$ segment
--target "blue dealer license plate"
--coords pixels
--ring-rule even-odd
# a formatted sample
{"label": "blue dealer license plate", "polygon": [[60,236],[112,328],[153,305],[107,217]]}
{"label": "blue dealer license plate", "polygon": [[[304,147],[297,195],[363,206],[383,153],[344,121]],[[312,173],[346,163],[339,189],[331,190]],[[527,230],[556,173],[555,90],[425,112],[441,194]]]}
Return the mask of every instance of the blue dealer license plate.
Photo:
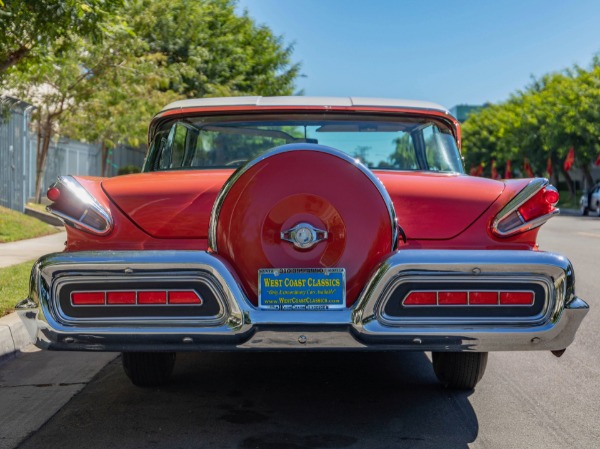
{"label": "blue dealer license plate", "polygon": [[345,268],[332,268],[328,269],[259,269],[259,305],[260,309],[279,310],[333,310],[345,308]]}

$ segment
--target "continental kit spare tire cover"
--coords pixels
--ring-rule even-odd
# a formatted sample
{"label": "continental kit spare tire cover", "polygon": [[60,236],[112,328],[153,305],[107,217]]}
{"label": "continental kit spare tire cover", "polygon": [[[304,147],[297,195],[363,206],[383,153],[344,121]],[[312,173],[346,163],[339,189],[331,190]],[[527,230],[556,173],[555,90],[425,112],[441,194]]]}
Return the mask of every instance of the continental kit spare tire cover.
{"label": "continental kit spare tire cover", "polygon": [[278,147],[260,156],[235,172],[223,187],[213,207],[209,232],[209,247],[235,267],[243,288],[251,302],[256,305],[258,301],[258,270],[268,268],[344,268],[346,272],[346,305],[351,306],[356,300],[373,271],[395,248],[397,243],[396,218],[392,203],[382,184],[366,167],[339,150],[312,144],[292,144]]}

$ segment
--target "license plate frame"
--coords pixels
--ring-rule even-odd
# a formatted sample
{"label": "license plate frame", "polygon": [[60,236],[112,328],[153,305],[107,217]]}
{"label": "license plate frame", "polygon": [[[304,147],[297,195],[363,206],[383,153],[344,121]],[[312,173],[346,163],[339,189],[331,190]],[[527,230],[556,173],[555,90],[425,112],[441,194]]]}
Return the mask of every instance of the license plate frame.
{"label": "license plate frame", "polygon": [[342,310],[346,308],[346,274],[344,268],[267,268],[258,270],[258,304],[260,309],[264,310],[287,311],[316,311]]}

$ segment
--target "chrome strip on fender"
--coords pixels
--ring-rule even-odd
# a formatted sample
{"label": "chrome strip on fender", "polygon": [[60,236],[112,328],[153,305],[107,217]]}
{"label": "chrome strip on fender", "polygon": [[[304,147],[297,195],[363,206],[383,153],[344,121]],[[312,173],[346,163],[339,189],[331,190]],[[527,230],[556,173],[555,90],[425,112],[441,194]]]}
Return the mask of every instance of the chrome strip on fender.
{"label": "chrome strip on fender", "polygon": [[51,205],[47,207],[47,211],[65,221],[70,222],[85,231],[102,236],[111,232],[113,228],[113,221],[111,216],[89,192],[71,175],[59,176],[57,180],[51,187],[62,185],[76,196],[82,203],[86,205],[99,215],[106,223],[106,227],[102,229],[96,228],[87,224],[83,220],[90,209],[86,209],[82,216],[78,218],[69,216],[58,210],[53,209]]}

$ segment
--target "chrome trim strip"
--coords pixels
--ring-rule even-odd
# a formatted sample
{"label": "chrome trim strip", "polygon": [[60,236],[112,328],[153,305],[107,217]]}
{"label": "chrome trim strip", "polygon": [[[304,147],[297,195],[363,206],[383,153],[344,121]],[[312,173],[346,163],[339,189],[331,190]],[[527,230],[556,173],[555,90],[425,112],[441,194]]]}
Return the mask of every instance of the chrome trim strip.
{"label": "chrome trim strip", "polygon": [[386,205],[390,218],[392,230],[392,250],[397,250],[399,231],[397,218],[393,203],[389,195],[382,182],[376,177],[374,173],[358,160],[337,149],[321,145],[303,143],[299,144],[288,144],[277,147],[262,154],[253,160],[248,162],[233,173],[223,186],[216,199],[212,209],[209,223],[208,244],[209,248],[218,254],[216,230],[219,215],[223,204],[227,195],[237,180],[252,167],[268,158],[276,155],[293,151],[315,151],[336,156],[354,166],[364,174],[373,184],[377,189]]}
{"label": "chrome trim strip", "polygon": [[[516,250],[467,251],[457,250],[403,250],[392,255],[377,269],[353,308],[327,311],[278,311],[260,310],[249,302],[237,283],[233,270],[220,256],[201,251],[134,251],[59,253],[43,257],[34,265],[30,286],[30,298],[21,302],[17,308],[34,342],[41,347],[63,350],[171,350],[175,351],[257,349],[367,349],[465,351],[522,350],[561,350],[569,345],[588,310],[587,304],[575,295],[573,267],[566,258],[552,253]],[[537,279],[549,286],[549,298],[546,313],[538,322],[516,321],[467,323],[450,319],[437,320],[433,323],[411,320],[387,322],[381,311],[390,289],[399,278],[420,275],[471,279],[474,283],[490,277],[506,279],[517,278],[531,281]],[[200,272],[212,278],[223,303],[223,318],[219,321],[206,322],[195,317],[94,319],[64,319],[56,305],[56,290],[70,279],[79,281],[88,277],[142,277],[160,274],[176,280],[181,276],[193,276]]]}
{"label": "chrome trim strip", "polygon": [[[561,212],[558,208],[551,212],[526,223],[518,212],[518,208],[544,188],[549,185],[549,181],[544,178],[535,178],[530,181],[528,185],[524,188],[511,200],[507,204],[497,215],[494,220],[492,226],[493,233],[501,237],[507,237],[536,228],[544,224],[551,218]],[[521,223],[521,225],[512,228],[506,231],[501,231],[499,228],[501,222],[508,218],[514,212],[516,212]]]}
{"label": "chrome trim strip", "polygon": [[55,187],[62,185],[73,193],[82,203],[95,212],[106,222],[106,227],[102,229],[96,228],[87,224],[82,221],[88,213],[89,209],[85,210],[81,217],[77,218],[69,216],[57,210],[53,209],[51,205],[46,208],[47,211],[67,222],[72,223],[83,230],[98,235],[102,236],[111,232],[113,228],[113,221],[111,216],[95,198],[71,175],[59,176],[57,180],[51,187]]}

